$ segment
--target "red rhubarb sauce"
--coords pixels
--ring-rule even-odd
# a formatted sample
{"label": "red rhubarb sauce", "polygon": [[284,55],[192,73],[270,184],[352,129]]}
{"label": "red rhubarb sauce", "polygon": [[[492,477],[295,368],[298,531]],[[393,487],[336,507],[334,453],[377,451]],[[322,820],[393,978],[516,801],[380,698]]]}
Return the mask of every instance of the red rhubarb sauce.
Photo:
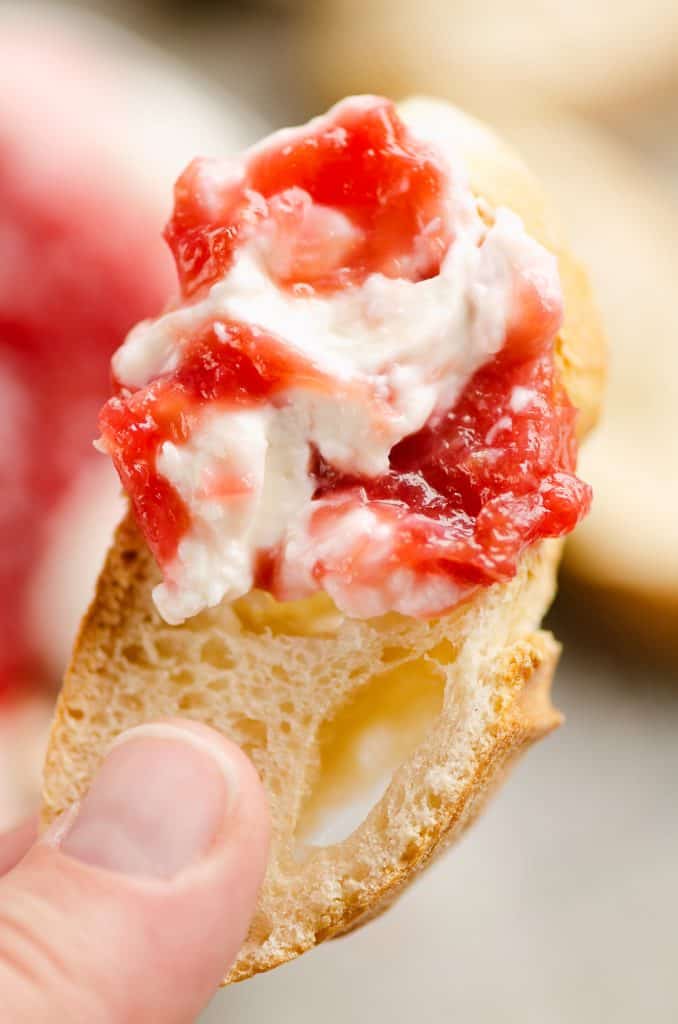
{"label": "red rhubarb sauce", "polygon": [[112,456],[123,486],[131,499],[136,519],[160,565],[174,558],[179,541],[190,525],[190,512],[180,496],[164,477],[155,470],[155,460],[159,447],[167,440],[179,445],[186,440],[206,403],[232,407],[251,406],[274,400],[292,386],[320,388],[333,386],[312,365],[290,351],[280,342],[255,326],[220,320],[207,324],[185,347],[181,364],[177,370],[130,394],[124,389],[107,403],[100,417],[102,439]]}
{"label": "red rhubarb sauce", "polygon": [[[355,106],[343,104],[317,123],[279,133],[252,151],[243,169],[228,176],[219,188],[203,186],[204,176],[210,172],[211,162],[199,158],[190,165],[176,184],[174,213],[165,234],[175,258],[182,292],[187,297],[220,279],[230,268],[236,251],[260,230],[264,221],[273,221],[283,237],[299,235],[300,220],[308,213],[309,203],[343,213],[353,228],[351,238],[339,248],[337,266],[327,265],[328,240],[324,238],[325,252],[316,253],[316,267],[310,265],[300,245],[297,259],[283,283],[324,291],[362,283],[371,272],[422,279],[436,274],[450,241],[443,217],[436,224],[448,179],[436,156],[411,136],[390,101],[374,98]],[[415,273],[402,273],[414,263]]]}
{"label": "red rhubarb sauce", "polygon": [[[454,407],[391,449],[389,473],[370,479],[347,476],[310,451],[309,464],[323,515],[365,503],[398,526],[392,567],[445,574],[464,591],[512,577],[521,553],[537,540],[569,533],[590,507],[590,488],[576,477],[575,411],[557,377],[552,343],[560,325],[560,311],[547,306],[528,282],[520,282],[503,350],[473,376]],[[373,271],[419,280],[437,273],[450,240],[442,207],[447,188],[446,171],[427,147],[411,138],[390,102],[376,98],[357,107],[341,105],[324,120],[276,137],[254,150],[239,173],[223,177],[215,203],[215,185],[201,160],[192,163],[177,184],[175,213],[165,233],[176,259],[183,298],[193,297],[227,273],[237,249],[273,222],[277,231],[286,202],[290,232],[300,229],[293,210],[304,216],[317,204],[340,210],[355,231],[347,248],[339,246],[339,261],[314,278],[304,257],[279,284],[306,294],[356,287]],[[136,392],[122,388],[103,410],[100,421],[103,436],[150,545],[161,565],[169,564],[191,523],[190,511],[155,466],[157,451],[165,440],[182,443],[206,402],[226,407],[284,402],[286,389],[333,386],[314,369],[257,326],[221,320],[204,326],[184,345],[179,367]],[[270,553],[261,552],[258,584],[275,589]]]}
{"label": "red rhubarb sauce", "polygon": [[[338,473],[316,456],[313,468],[318,484],[315,496],[332,498],[341,506],[366,502],[380,506],[381,515],[398,521],[398,542],[393,554],[393,563],[420,571],[442,572],[464,587],[508,580],[515,574],[519,555],[535,540],[569,534],[590,506],[590,487],[575,476],[576,454],[575,425],[576,413],[557,378],[551,351],[519,363],[498,357],[474,376],[454,408],[441,418],[400,442],[391,451],[389,473],[374,479],[352,479]],[[511,408],[510,399],[514,386],[530,389],[530,403],[519,413]]]}

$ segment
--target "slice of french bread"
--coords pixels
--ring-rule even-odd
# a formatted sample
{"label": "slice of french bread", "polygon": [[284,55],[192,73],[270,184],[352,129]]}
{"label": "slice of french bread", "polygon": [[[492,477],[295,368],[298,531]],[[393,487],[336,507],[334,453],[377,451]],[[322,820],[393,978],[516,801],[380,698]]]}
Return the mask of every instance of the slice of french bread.
{"label": "slice of french bread", "polygon": [[678,197],[654,167],[607,134],[573,116],[560,116],[555,131],[545,121],[527,118],[505,125],[552,189],[566,218],[570,237],[589,264],[601,310],[614,343],[603,427],[582,453],[581,473],[594,487],[595,499],[592,512],[566,546],[565,565],[572,586],[588,606],[596,608],[597,635],[603,626],[616,644],[626,644],[636,657],[664,656],[675,664],[678,653],[678,480],[674,441],[678,427],[678,377],[675,371],[678,312],[670,300],[678,255]]}
{"label": "slice of french bread", "polygon": [[[273,825],[272,858],[249,935],[225,982],[238,981],[291,959],[322,940],[348,930],[380,912],[434,855],[462,833],[520,751],[558,725],[560,717],[550,704],[549,687],[559,648],[538,626],[553,594],[561,542],[547,541],[526,552],[514,581],[488,588],[449,615],[427,623],[392,614],[376,620],[352,620],[340,614],[326,596],[283,605],[261,591],[203,614],[176,628],[163,623],[150,598],[159,573],[130,516],[120,526],[80,633],[59,701],[45,766],[43,821],[50,822],[82,794],[111,742],[124,729],[159,716],[187,715],[220,729],[249,752],[270,796]],[[566,320],[555,351],[569,393],[580,409],[583,433],[595,419],[604,363],[602,335],[584,274],[557,243],[557,235],[534,182],[519,160],[483,127],[459,113],[448,114],[485,216],[501,203],[517,211],[535,236],[558,254],[566,299]],[[367,805],[355,828],[346,824],[347,807]]]}

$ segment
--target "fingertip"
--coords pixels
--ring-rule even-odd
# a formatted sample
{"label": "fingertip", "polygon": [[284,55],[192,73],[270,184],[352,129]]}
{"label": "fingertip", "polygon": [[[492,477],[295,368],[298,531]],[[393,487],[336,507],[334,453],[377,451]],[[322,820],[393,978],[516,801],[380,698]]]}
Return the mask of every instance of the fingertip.
{"label": "fingertip", "polygon": [[[77,1006],[97,1008],[119,1007],[117,1019],[194,1019],[234,961],[249,928],[268,859],[269,815],[265,791],[252,763],[242,750],[215,730],[195,722],[171,718],[127,731],[108,751],[85,794],[39,842],[2,883],[5,918],[20,921],[22,940],[40,984],[39,994],[7,964],[6,982],[15,986],[18,1006],[37,998],[57,1016],[71,1006],[70,976],[83,978]],[[0,976],[3,944],[11,955],[14,930],[3,936],[0,926]],[[39,916],[29,909],[39,905]]]}
{"label": "fingertip", "polygon": [[237,746],[213,729],[194,722],[173,718],[144,723],[119,735],[109,749],[80,804],[49,839],[67,855],[95,867],[132,876],[167,881],[222,855],[242,861],[248,876],[266,858],[268,837],[268,811],[262,785],[251,762]]}
{"label": "fingertip", "polygon": [[127,730],[118,737],[110,749],[141,738],[174,739],[188,743],[210,755],[220,767],[230,789],[233,800],[238,802],[240,812],[244,814],[251,826],[256,825],[258,839],[267,844],[270,830],[270,816],[268,800],[264,787],[255,766],[250,758],[237,744],[213,727],[194,720],[171,716],[137,726]]}

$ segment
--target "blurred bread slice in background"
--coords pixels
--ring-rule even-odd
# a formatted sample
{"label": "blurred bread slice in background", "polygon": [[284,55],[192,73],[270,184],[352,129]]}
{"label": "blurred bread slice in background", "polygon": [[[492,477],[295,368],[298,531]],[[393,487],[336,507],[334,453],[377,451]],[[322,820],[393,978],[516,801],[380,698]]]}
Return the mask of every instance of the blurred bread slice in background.
{"label": "blurred bread slice in background", "polygon": [[415,91],[448,96],[474,113],[482,114],[475,103],[499,81],[508,89],[518,89],[586,111],[603,111],[651,100],[672,85],[678,85],[678,3],[674,0],[509,0],[488,0],[472,3],[460,0],[320,0],[308,6],[308,33],[301,55],[323,100],[332,100],[350,92],[384,92],[397,98]]}
{"label": "blurred bread slice in background", "polygon": [[610,375],[602,424],[581,453],[581,473],[594,487],[594,509],[566,547],[565,569],[580,588],[579,599],[598,600],[607,624],[619,639],[629,638],[652,651],[678,653],[678,306],[675,299],[678,264],[678,194],[653,166],[608,135],[582,121],[553,112],[537,120],[513,115],[502,119],[501,128],[540,175],[565,221],[566,235],[589,268],[611,342]]}
{"label": "blurred bread slice in background", "polygon": [[667,91],[653,102],[651,106],[639,109],[622,105],[614,111],[608,120],[611,127],[627,144],[640,151],[646,159],[652,160],[661,172],[671,177],[674,184],[678,186],[678,85],[675,89]]}

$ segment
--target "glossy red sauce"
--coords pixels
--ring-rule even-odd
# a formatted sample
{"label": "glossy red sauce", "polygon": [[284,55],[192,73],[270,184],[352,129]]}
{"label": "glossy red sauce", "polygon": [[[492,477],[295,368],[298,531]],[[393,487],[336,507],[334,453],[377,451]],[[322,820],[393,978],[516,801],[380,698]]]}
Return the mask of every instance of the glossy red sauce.
{"label": "glossy red sauce", "polygon": [[[527,546],[542,538],[561,536],[571,531],[590,507],[591,488],[576,477],[575,411],[557,379],[551,351],[546,351],[520,363],[500,356],[476,374],[453,409],[443,417],[400,442],[390,453],[390,473],[375,479],[350,478],[333,470],[316,455],[313,470],[318,482],[316,497],[330,498],[339,503],[379,503],[382,515],[398,521],[397,563],[419,571],[441,571],[462,585],[486,584],[509,579],[515,574],[518,558]],[[519,412],[510,406],[513,387],[529,388],[530,402]]]}
{"label": "glossy red sauce", "polygon": [[0,440],[0,636],[0,697],[41,677],[24,609],[33,570],[42,552],[50,514],[86,458],[96,457],[91,448],[93,423],[109,389],[109,358],[135,321],[158,310],[166,294],[167,280],[160,253],[145,240],[151,224],[131,201],[86,176],[54,185],[54,176],[20,158],[0,133],[0,398],[3,404]]}
{"label": "glossy red sauce", "polygon": [[[309,469],[326,517],[363,503],[398,525],[395,559],[384,571],[402,566],[443,574],[467,589],[512,577],[520,554],[534,541],[570,532],[590,506],[590,489],[573,475],[576,461],[575,412],[557,378],[552,343],[559,327],[561,311],[548,304],[529,280],[516,281],[515,310],[501,354],[473,376],[455,407],[397,445],[391,452],[389,473],[374,480],[349,477],[311,453]],[[238,183],[225,183],[216,214],[213,183],[206,189],[201,162],[193,163],[177,185],[175,214],[166,233],[176,258],[183,294],[188,297],[224,275],[237,248],[280,216],[276,203],[294,189],[312,197],[313,204],[293,197],[305,217],[315,202],[341,210],[358,231],[348,250],[340,245],[339,263],[314,279],[306,259],[281,283],[325,288],[353,287],[374,270],[420,279],[436,272],[449,241],[442,202],[446,180],[432,153],[410,139],[390,103],[376,99],[368,109],[339,108],[331,119],[273,140],[253,153]],[[294,358],[273,338],[254,327],[223,321],[204,327],[185,347],[179,368],[135,393],[122,392],[108,403],[101,416],[102,432],[145,534],[161,565],[169,563],[190,523],[190,511],[155,467],[156,454],[164,440],[184,441],[205,402],[228,406],[285,400],[285,390],[292,386],[330,387],[307,362]],[[261,552],[258,584],[275,589],[275,554]],[[432,222],[439,230],[427,233],[423,261],[410,261],[423,228]],[[526,389],[529,401],[515,401],[514,388]],[[322,585],[323,566],[317,566],[316,580]]]}
{"label": "glossy red sauce", "polygon": [[320,122],[282,133],[254,150],[241,171],[217,190],[204,188],[203,176],[210,170],[210,161],[195,160],[176,183],[174,214],[165,232],[175,258],[183,294],[188,297],[222,277],[231,265],[235,251],[260,229],[263,221],[275,221],[282,235],[299,234],[300,221],[308,210],[305,199],[343,213],[353,230],[345,243],[336,246],[336,265],[327,259],[328,241],[313,263],[304,258],[304,245],[299,246],[298,258],[282,276],[283,285],[312,285],[314,289],[331,290],[362,282],[370,272],[421,279],[435,275],[451,239],[443,216],[437,224],[447,181],[439,162],[421,143],[411,139],[392,102],[378,98],[357,108],[343,103]]}

